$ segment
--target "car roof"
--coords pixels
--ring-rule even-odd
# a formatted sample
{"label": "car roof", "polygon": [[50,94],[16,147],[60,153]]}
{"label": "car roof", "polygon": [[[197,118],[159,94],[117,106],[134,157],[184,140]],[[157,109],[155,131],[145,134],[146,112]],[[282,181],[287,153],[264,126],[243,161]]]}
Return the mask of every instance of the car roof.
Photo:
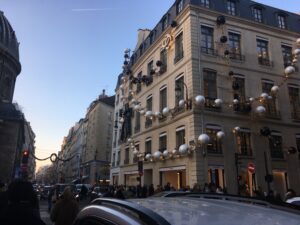
{"label": "car roof", "polygon": [[[78,218],[82,218],[86,215],[93,215],[103,218],[104,214],[108,218],[116,221],[127,215],[134,216],[130,218],[139,224],[176,225],[227,225],[239,225],[258,224],[271,225],[275,224],[282,225],[299,225],[300,217],[300,212],[298,207],[284,207],[290,204],[275,205],[265,201],[251,198],[245,198],[238,196],[203,194],[192,194],[187,196],[164,198],[166,197],[158,198],[130,199],[125,201],[116,199],[104,198],[99,198],[93,201],[91,205],[80,213]],[[109,211],[112,213],[108,215],[109,209],[117,210],[117,212]],[[122,223],[112,223],[115,224],[124,224]]]}
{"label": "car roof", "polygon": [[280,210],[270,207],[266,202],[258,201],[254,204],[250,202],[242,202],[222,199],[208,198],[194,198],[182,196],[184,197],[164,198],[157,198],[137,199],[131,200],[141,206],[151,209],[164,218],[172,225],[180,225],[184,224],[195,225],[207,224],[222,225],[261,224],[267,225],[280,224],[298,225],[300,220],[300,210],[298,214]]}

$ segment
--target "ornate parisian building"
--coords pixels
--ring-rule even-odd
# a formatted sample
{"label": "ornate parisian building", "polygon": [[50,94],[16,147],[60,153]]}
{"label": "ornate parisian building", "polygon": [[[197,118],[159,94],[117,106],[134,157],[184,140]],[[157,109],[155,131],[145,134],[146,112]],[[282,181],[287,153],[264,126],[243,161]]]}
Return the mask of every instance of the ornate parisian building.
{"label": "ornate parisian building", "polygon": [[152,30],[145,30],[139,37],[138,45],[133,51],[125,50],[123,72],[119,77],[116,89],[115,116],[115,126],[112,155],[111,183],[128,185],[164,185],[169,183],[177,189],[199,183],[202,187],[206,183],[211,183],[224,189],[231,194],[240,194],[253,196],[256,190],[267,191],[272,190],[282,195],[291,187],[299,194],[300,170],[300,134],[299,63],[297,59],[300,54],[300,16],[296,14],[251,1],[225,0],[177,0]]}
{"label": "ornate parisian building", "polygon": [[24,133],[24,119],[23,115],[12,102],[17,75],[21,72],[21,65],[19,61],[19,50],[18,52],[19,45],[14,31],[9,22],[2,11],[0,11],[0,179],[4,181],[10,181],[20,170],[20,163],[21,151],[23,147],[24,139],[23,135]]}

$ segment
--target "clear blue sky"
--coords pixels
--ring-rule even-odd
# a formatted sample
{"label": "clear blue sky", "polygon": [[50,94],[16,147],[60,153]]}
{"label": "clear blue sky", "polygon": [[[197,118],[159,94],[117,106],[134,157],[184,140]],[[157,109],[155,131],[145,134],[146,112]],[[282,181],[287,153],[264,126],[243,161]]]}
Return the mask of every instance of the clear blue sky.
{"label": "clear blue sky", "polygon": [[[17,79],[14,98],[23,108],[26,118],[31,124],[36,136],[36,156],[41,157],[48,157],[51,153],[59,151],[64,136],[68,134],[69,129],[81,118],[85,116],[88,105],[105,89],[108,95],[113,95],[117,77],[121,70],[123,59],[123,50],[128,47],[134,49],[137,39],[137,29],[142,28],[152,29],[175,0],[0,0],[0,8],[13,26],[20,44],[20,59],[22,66],[22,71]],[[300,12],[300,0],[260,0],[259,2],[293,12]]]}

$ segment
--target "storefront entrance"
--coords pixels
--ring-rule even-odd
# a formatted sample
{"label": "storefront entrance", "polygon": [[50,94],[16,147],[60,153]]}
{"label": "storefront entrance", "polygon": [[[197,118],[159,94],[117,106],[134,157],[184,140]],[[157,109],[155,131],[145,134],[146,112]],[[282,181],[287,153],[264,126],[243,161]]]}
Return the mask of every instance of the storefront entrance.
{"label": "storefront entrance", "polygon": [[186,173],[185,166],[178,166],[180,167],[175,167],[161,168],[160,171],[160,184],[163,188],[167,183],[170,183],[170,186],[174,188],[176,190],[181,190],[179,189],[187,186],[186,181]]}

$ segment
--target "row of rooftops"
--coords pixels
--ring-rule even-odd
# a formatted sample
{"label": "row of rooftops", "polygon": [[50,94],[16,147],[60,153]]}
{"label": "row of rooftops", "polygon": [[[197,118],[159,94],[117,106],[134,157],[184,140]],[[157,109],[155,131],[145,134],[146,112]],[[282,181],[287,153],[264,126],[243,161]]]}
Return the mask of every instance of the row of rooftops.
{"label": "row of rooftops", "polygon": [[[142,36],[142,41],[138,40],[137,46],[131,56],[129,66],[133,66],[136,62],[138,58],[142,56],[143,54],[160,36],[164,31],[162,23],[166,18],[168,22],[169,27],[174,19],[175,21],[178,14],[177,7],[180,1],[183,1],[183,9],[188,5],[199,7],[201,7],[207,10],[211,10],[220,13],[220,15],[228,16],[232,16],[227,13],[227,1],[231,1],[235,2],[236,6],[236,13],[235,17],[239,17],[243,19],[249,20],[255,23],[255,21],[252,12],[253,8],[257,8],[261,9],[263,19],[261,24],[265,24],[265,25],[278,28],[277,16],[281,15],[285,17],[287,26],[285,30],[292,31],[290,32],[300,33],[300,15],[269,6],[263,4],[248,0],[209,0],[209,8],[202,6],[203,0],[176,0],[172,6],[169,9],[162,17],[158,24],[152,30],[144,29],[145,30],[139,29],[139,36]],[[142,35],[140,35],[140,31],[144,31]],[[117,86],[118,88],[119,82],[119,78]],[[147,35],[143,35],[146,33]]]}

